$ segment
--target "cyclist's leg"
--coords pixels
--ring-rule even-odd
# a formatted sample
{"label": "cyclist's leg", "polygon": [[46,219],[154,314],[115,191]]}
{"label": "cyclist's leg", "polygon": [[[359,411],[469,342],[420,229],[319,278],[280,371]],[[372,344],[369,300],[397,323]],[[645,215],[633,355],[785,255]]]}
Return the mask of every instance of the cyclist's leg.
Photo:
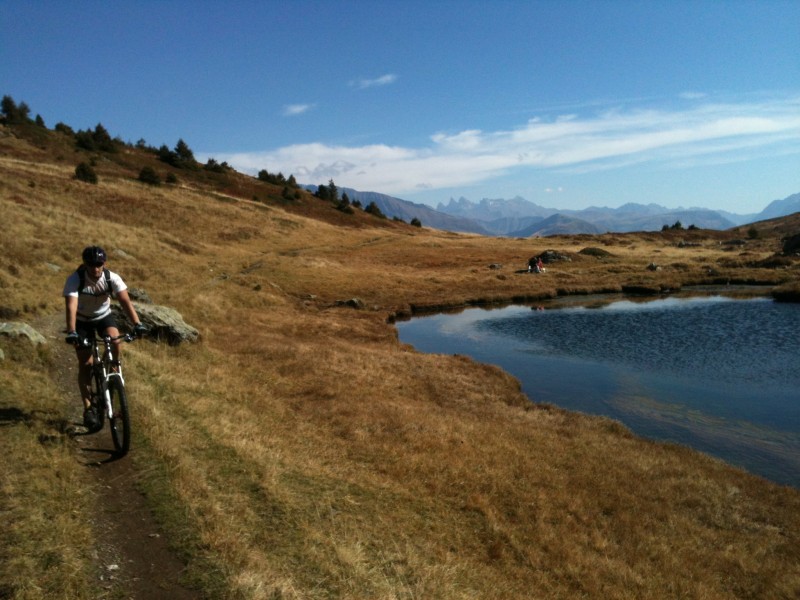
{"label": "cyclist's leg", "polygon": [[85,408],[90,406],[91,391],[92,363],[92,355],[90,349],[80,348],[76,348],[76,353],[78,361],[78,383],[81,397]]}
{"label": "cyclist's leg", "polygon": [[[92,368],[93,360],[91,348],[76,347],[76,354],[78,362],[78,383],[81,397],[85,408],[90,408]],[[94,330],[91,324],[86,322],[78,321],[76,324],[76,329],[81,339],[89,338],[90,340],[94,335]]]}
{"label": "cyclist's leg", "polygon": [[[113,338],[120,335],[115,318],[112,313],[97,322],[98,331]],[[115,340],[112,344],[112,360],[118,363],[120,359],[121,344],[121,340]]]}
{"label": "cyclist's leg", "polygon": [[[76,347],[76,353],[78,360],[78,380],[80,392],[84,407],[83,416],[84,426],[91,431],[97,430],[100,424],[98,413],[92,405],[93,371],[93,356],[91,348],[84,348]],[[93,339],[95,334],[93,325],[91,323],[78,321],[76,324],[76,329],[81,339]]]}
{"label": "cyclist's leg", "polygon": [[[122,340],[118,339],[112,343],[111,351],[112,350],[113,369],[117,371],[116,367],[119,363],[121,355]],[[119,331],[117,327],[110,327],[106,329],[106,334],[112,337],[116,337],[120,335]]]}

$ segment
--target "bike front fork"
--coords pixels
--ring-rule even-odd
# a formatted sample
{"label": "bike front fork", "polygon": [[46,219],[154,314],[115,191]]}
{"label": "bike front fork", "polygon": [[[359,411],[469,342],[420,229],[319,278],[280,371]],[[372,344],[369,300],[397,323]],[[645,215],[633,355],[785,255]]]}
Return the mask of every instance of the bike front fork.
{"label": "bike front fork", "polygon": [[109,405],[109,396],[106,381],[106,375],[105,370],[102,365],[96,365],[94,369],[91,396],[91,402],[97,412],[101,422],[105,413],[106,413]]}

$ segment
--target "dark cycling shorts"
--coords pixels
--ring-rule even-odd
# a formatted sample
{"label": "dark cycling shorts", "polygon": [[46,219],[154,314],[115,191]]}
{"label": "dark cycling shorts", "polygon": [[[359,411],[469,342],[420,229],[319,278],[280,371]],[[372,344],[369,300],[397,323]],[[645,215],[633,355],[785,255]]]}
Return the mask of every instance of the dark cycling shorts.
{"label": "dark cycling shorts", "polygon": [[96,332],[99,336],[104,335],[108,328],[112,327],[117,328],[117,324],[112,312],[106,316],[96,321],[85,321],[77,320],[76,325],[76,331],[82,339],[87,338],[92,339]]}

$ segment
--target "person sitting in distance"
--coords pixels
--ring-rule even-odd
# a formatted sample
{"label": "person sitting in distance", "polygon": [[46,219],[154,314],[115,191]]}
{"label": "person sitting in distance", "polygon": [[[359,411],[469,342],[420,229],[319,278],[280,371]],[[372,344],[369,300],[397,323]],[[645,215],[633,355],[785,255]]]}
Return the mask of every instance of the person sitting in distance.
{"label": "person sitting in distance", "polygon": [[528,272],[540,273],[541,258],[535,256],[530,258],[528,264]]}

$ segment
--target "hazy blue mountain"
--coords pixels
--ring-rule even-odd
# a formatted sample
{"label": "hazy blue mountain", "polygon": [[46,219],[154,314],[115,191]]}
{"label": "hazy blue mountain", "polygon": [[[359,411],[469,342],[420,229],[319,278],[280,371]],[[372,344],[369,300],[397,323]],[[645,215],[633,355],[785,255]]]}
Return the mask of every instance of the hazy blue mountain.
{"label": "hazy blue mountain", "polygon": [[[425,204],[418,204],[375,192],[363,192],[348,188],[340,188],[340,193],[346,193],[351,200],[358,200],[364,207],[373,201],[387,217],[400,219],[409,222],[416,217],[424,226],[443,230],[499,236],[524,237],[576,233],[588,233],[656,231],[679,222],[685,227],[693,225],[700,228],[722,230],[758,221],[800,212],[800,193],[772,202],[760,213],[741,215],[725,211],[702,208],[671,209],[652,203],[648,204],[628,203],[616,208],[594,206],[580,210],[562,210],[544,207],[517,196],[508,200],[485,198],[476,203],[462,197],[458,199],[450,198],[447,204],[439,203],[436,210]],[[318,186],[303,186],[313,191]]]}
{"label": "hazy blue mountain", "polygon": [[733,222],[737,226],[780,217],[800,212],[800,192],[789,196],[783,199],[775,200],[769,203],[765,209],[760,212],[743,215],[740,215],[723,211],[716,211]]}
{"label": "hazy blue mountain", "polygon": [[708,209],[671,209],[655,204],[628,203],[617,208],[591,207],[580,210],[561,210],[543,207],[518,197],[508,201],[500,199],[486,199],[474,204],[463,197],[456,201],[451,198],[448,204],[439,204],[438,211],[451,212],[477,221],[494,235],[519,236],[520,231],[537,231],[536,222],[558,214],[574,219],[573,231],[569,231],[569,225],[563,221],[556,227],[559,231],[570,233],[588,233],[586,222],[599,232],[620,232],[660,230],[664,225],[672,225],[678,220],[685,226],[694,225],[701,228],[726,229],[737,225],[734,221]]}
{"label": "hazy blue mountain", "polygon": [[508,237],[519,237],[523,238],[534,237],[544,237],[549,235],[568,234],[578,234],[582,233],[591,234],[595,234],[604,233],[604,231],[595,226],[590,222],[563,214],[554,214],[527,227],[521,230],[508,233]]}
{"label": "hazy blue mountain", "polygon": [[734,224],[734,226],[738,226],[754,222],[759,220],[759,213],[737,214],[722,210],[717,210],[716,212]]}
{"label": "hazy blue mountain", "polygon": [[626,221],[622,219],[612,223],[617,229],[606,228],[610,231],[650,231],[662,229],[664,225],[673,225],[679,221],[685,228],[692,225],[700,228],[722,230],[732,228],[737,224],[716,212],[714,210],[693,208],[689,209],[670,210],[663,213]]}
{"label": "hazy blue mountain", "polygon": [[[594,206],[580,210],[562,210],[544,207],[517,197],[509,201],[498,199],[487,199],[474,203],[462,197],[457,201],[451,198],[448,204],[438,204],[438,210],[448,212],[453,211],[462,216],[477,220],[494,235],[518,235],[519,231],[527,229],[536,223],[535,218],[521,227],[516,226],[521,220],[520,215],[535,215],[541,219],[557,214],[565,215],[591,224],[602,232],[658,231],[665,225],[672,225],[679,221],[686,227],[693,225],[700,228],[717,229],[726,229],[762,218],[760,214],[742,215],[702,208],[672,209],[652,203],[648,204],[628,203],[616,208]],[[794,200],[795,196],[772,204],[779,213],[790,214],[796,205]],[[574,233],[582,232],[585,227],[576,223]]]}
{"label": "hazy blue mountain", "polygon": [[445,213],[484,222],[491,222],[506,218],[538,217],[546,218],[560,211],[543,207],[517,196],[509,200],[485,198],[475,204],[463,197],[456,200],[451,197],[448,204],[439,203],[436,210]]}
{"label": "hazy blue mountain", "polygon": [[606,209],[602,211],[594,211],[590,210],[570,212],[571,216],[579,216],[581,219],[592,223],[604,232],[624,232],[661,230],[665,224],[671,226],[679,221],[685,228],[691,225],[701,228],[722,230],[735,226],[736,223],[712,210],[695,208],[689,209],[667,209],[660,206],[660,211],[625,210],[621,207],[617,209]]}
{"label": "hazy blue mountain", "polygon": [[363,192],[348,188],[340,188],[340,193],[346,193],[351,201],[358,200],[365,207],[372,202],[376,204],[383,214],[390,218],[398,218],[409,223],[415,217],[421,222],[422,226],[443,230],[488,235],[493,235],[480,222],[455,215],[439,212],[427,205],[410,202],[375,192]]}
{"label": "hazy blue mountain", "polygon": [[501,236],[505,235],[514,236],[514,232],[528,228],[539,222],[543,221],[547,217],[531,216],[524,216],[522,217],[504,217],[490,221],[481,221],[481,223],[492,235]]}
{"label": "hazy blue mountain", "polygon": [[800,192],[787,197],[786,199],[772,201],[762,212],[757,215],[755,220],[763,220],[775,218],[795,213],[800,211]]}

